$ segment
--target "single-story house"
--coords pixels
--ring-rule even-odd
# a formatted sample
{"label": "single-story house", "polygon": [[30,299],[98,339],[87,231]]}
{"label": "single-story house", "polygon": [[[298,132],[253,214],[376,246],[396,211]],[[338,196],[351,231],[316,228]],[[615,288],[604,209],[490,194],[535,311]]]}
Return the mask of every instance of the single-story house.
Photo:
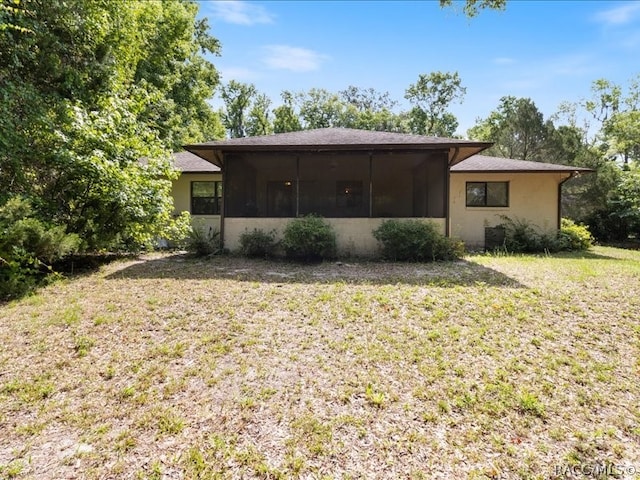
{"label": "single-story house", "polygon": [[480,155],[491,143],[466,140],[338,128],[329,128],[216,141],[184,146],[187,152],[176,154],[176,166],[183,174],[174,184],[175,211],[189,210],[194,217],[219,226],[224,246],[232,250],[238,248],[240,235],[255,228],[281,233],[291,218],[313,213],[323,216],[336,229],[339,254],[372,255],[379,247],[371,233],[387,218],[428,219],[435,223],[443,234],[462,239],[469,248],[483,248],[488,230],[502,222],[501,216],[524,219],[545,229],[559,229],[561,186],[566,180],[589,169],[576,167],[491,157]]}

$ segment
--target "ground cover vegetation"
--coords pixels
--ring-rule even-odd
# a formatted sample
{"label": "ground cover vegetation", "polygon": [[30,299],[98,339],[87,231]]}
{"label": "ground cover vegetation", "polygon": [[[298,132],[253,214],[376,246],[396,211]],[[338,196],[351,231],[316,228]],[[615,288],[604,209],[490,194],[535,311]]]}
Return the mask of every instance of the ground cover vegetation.
{"label": "ground cover vegetation", "polygon": [[151,254],[112,262],[96,271],[52,284],[32,295],[0,306],[0,477],[21,479],[86,478],[416,478],[539,479],[568,478],[565,472],[614,472],[598,478],[634,478],[612,475],[637,465],[640,454],[640,281],[640,252],[596,246],[589,252],[551,255],[473,255],[454,262],[418,263],[328,262],[313,264],[223,256],[202,260],[179,255]]}

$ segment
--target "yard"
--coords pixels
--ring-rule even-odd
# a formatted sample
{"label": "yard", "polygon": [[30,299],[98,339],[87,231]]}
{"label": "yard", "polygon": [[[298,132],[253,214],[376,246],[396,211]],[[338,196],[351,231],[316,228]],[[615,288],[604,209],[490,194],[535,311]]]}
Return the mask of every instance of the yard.
{"label": "yard", "polygon": [[227,257],[196,261],[179,255],[157,254],[113,262],[93,273],[58,282],[30,297],[0,307],[0,478],[68,479],[145,478],[481,478],[492,479],[531,478],[640,478],[640,252],[598,246],[586,254],[547,256],[471,256],[455,263],[411,264],[351,262],[302,265]]}

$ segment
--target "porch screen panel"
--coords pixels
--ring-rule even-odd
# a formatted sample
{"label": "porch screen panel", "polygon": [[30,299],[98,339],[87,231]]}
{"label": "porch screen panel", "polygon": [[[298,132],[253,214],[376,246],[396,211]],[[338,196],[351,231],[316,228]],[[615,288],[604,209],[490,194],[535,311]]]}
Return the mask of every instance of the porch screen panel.
{"label": "porch screen panel", "polygon": [[369,155],[355,154],[338,154],[334,155],[312,154],[300,155],[299,166],[299,214],[304,215],[313,213],[329,218],[352,217],[369,217]]}
{"label": "porch screen panel", "polygon": [[373,206],[372,213],[374,217],[417,217],[440,218],[445,217],[445,191],[447,160],[445,155],[438,152],[419,154],[378,154],[373,157],[372,172],[372,186]]}
{"label": "porch screen panel", "polygon": [[225,178],[224,199],[223,203],[226,217],[257,217],[256,189],[256,179],[257,173],[253,164],[243,157],[229,155],[225,157],[225,165],[224,172]]}
{"label": "porch screen panel", "polygon": [[236,156],[226,159],[227,191],[226,195],[227,205],[227,217],[295,217],[295,209],[296,156],[279,156],[271,154],[260,155],[253,154],[249,155]]}
{"label": "porch screen panel", "polygon": [[445,205],[446,201],[446,183],[447,179],[448,159],[446,154],[439,154],[431,157],[426,163],[426,184],[427,206],[426,217],[433,218],[444,218],[446,215]]}

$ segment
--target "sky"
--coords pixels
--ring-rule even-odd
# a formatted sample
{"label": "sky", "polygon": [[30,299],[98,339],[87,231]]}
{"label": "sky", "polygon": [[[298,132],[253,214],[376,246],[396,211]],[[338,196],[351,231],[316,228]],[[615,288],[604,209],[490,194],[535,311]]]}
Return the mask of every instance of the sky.
{"label": "sky", "polygon": [[460,3],[450,8],[440,8],[438,1],[328,1],[222,1],[202,0],[198,16],[208,18],[211,34],[221,42],[221,56],[209,57],[221,74],[223,84],[233,80],[254,84],[258,91],[270,97],[274,107],[281,103],[280,94],[284,89],[295,92],[321,88],[337,93],[351,85],[389,93],[402,110],[409,110],[404,91],[421,75],[436,71],[458,73],[467,92],[462,103],[451,105],[450,111],[459,119],[458,134],[465,136],[468,128],[497,108],[500,98],[507,95],[531,98],[547,119],[556,112],[563,101],[577,102],[589,97],[593,81],[603,78],[625,87],[640,74],[640,1],[554,0],[509,0],[504,11],[484,10],[471,20],[463,15]]}

